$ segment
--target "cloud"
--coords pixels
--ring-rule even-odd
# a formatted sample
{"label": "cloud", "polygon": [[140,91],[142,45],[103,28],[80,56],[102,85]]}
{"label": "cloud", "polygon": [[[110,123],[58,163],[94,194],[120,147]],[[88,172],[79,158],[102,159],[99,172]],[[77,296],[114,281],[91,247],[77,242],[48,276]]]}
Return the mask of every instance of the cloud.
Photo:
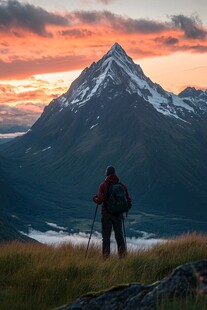
{"label": "cloud", "polygon": [[107,5],[115,2],[119,0],[95,0],[99,3],[101,3]]}
{"label": "cloud", "polygon": [[[201,69],[201,71],[205,70],[207,73],[207,66],[205,65],[201,66],[199,66],[190,68],[185,70],[186,71],[200,71]],[[194,84],[195,88],[199,88],[197,87],[199,86],[195,85]]]}
{"label": "cloud", "polygon": [[[129,17],[116,14],[106,10],[102,11],[83,11],[67,12],[63,15],[46,11],[46,10],[28,3],[23,3],[16,0],[10,0],[8,1],[0,1],[0,31],[6,31],[18,39],[27,34],[21,31],[28,31],[39,36],[52,38],[56,36],[55,31],[55,27],[63,27],[63,29],[58,31],[59,35],[64,36],[69,36],[77,38],[83,38],[89,36],[96,35],[97,30],[87,29],[87,26],[92,26],[96,25],[100,29],[106,26],[106,32],[112,30],[116,33],[121,32],[127,34],[157,34],[172,31],[179,29],[184,32],[184,36],[189,39],[205,39],[207,31],[202,26],[198,16],[189,17],[182,15],[171,15],[169,23],[160,21],[147,19],[134,19]],[[98,0],[96,1],[105,4],[109,4],[117,0]],[[1,51],[7,53],[7,49]],[[54,29],[50,29],[52,25]]]}
{"label": "cloud", "polygon": [[175,26],[178,27],[183,30],[186,38],[191,39],[202,39],[206,38],[207,33],[206,29],[205,31],[201,26],[201,23],[198,17],[197,16],[193,17],[187,17],[183,15],[175,15],[170,18]]}
{"label": "cloud", "polygon": [[156,21],[146,20],[144,19],[134,20],[130,18],[125,21],[123,21],[123,28],[126,32],[131,33],[136,32],[144,34],[150,34],[163,32],[167,30],[167,28],[165,24]]}
{"label": "cloud", "polygon": [[194,53],[206,53],[207,42],[206,37],[206,29],[201,26],[198,17],[189,17],[182,15],[176,15],[169,17],[168,22],[146,19],[138,19],[116,14],[108,10],[98,11],[93,10],[89,11],[78,10],[80,11],[66,12],[61,15],[47,11],[39,7],[26,3],[15,0],[0,1],[0,29],[7,29],[8,32],[1,32],[0,53],[0,80],[17,78],[18,79],[27,78],[37,74],[63,72],[83,69],[99,59],[105,54],[114,43],[118,41],[132,58],[139,59],[148,57],[168,55],[180,51]]}
{"label": "cloud", "polygon": [[[34,83],[34,84],[21,86],[17,84],[16,86],[7,84],[0,84],[0,104],[4,104],[6,102],[10,104],[10,105],[19,104],[23,105],[24,104],[28,104],[28,102],[31,107],[31,103],[36,105],[35,106],[32,110],[34,111],[36,106],[40,105],[39,106],[43,106],[45,102],[45,98],[49,98],[53,99],[53,95],[50,91],[49,87],[45,86],[43,82],[38,83],[37,82],[35,86],[35,82],[34,79],[30,79],[28,82]],[[54,89],[54,93],[56,91],[59,93],[57,89]],[[39,107],[38,107],[38,111],[39,111]]]}
{"label": "cloud", "polygon": [[17,107],[19,106],[12,107],[5,104],[0,104],[0,129],[1,133],[4,133],[11,132],[11,129],[14,128],[24,127],[29,128],[37,119],[40,115],[40,112],[32,111],[32,109],[26,109],[26,107]]}
{"label": "cloud", "polygon": [[78,55],[58,56],[60,55],[39,58],[38,56],[33,59],[17,59],[14,58],[12,61],[8,62],[0,60],[0,79],[9,79],[10,77],[15,78],[23,78],[37,74],[49,73],[58,72],[62,72],[76,70],[81,69],[90,63],[88,59],[87,55],[83,55],[80,51],[80,54]]}
{"label": "cloud", "polygon": [[149,34],[153,34],[165,32],[175,31],[179,29],[183,32],[185,37],[189,39],[201,39],[206,38],[207,31],[203,28],[198,16],[192,16],[190,17],[182,15],[176,15],[170,16],[170,22],[164,22],[155,20],[145,19],[135,19],[128,17],[119,15],[106,10],[102,11],[85,11],[81,10],[70,13],[68,16],[72,24],[79,22],[79,25],[84,24],[100,26],[103,25],[113,28],[115,32],[119,31],[123,31],[126,33]]}
{"label": "cloud", "polygon": [[[39,241],[39,242],[49,244],[56,246],[60,246],[65,243],[69,243],[75,245],[84,245],[86,246],[88,242],[89,234],[82,232],[69,234],[60,230],[59,232],[50,230],[45,232],[38,231],[31,228],[30,229],[28,236]],[[131,237],[133,238],[126,238],[127,242],[128,250],[141,250],[139,249],[145,250],[150,248],[159,243],[167,242],[163,239],[158,239],[150,238],[148,239]],[[101,247],[101,243],[102,239],[101,234],[97,232],[94,232],[91,241],[91,245]],[[115,252],[116,250],[116,242],[113,235],[111,241],[112,251]]]}
{"label": "cloud", "polygon": [[86,7],[95,5],[96,3],[98,4],[109,5],[115,2],[121,1],[119,0],[81,0],[81,4]]}
{"label": "cloud", "polygon": [[206,53],[207,51],[207,46],[199,45],[194,45],[189,48],[191,48],[193,52],[198,53]]}
{"label": "cloud", "polygon": [[11,81],[11,84],[5,83],[0,84],[0,127],[1,133],[6,132],[10,132],[13,127],[17,128],[22,126],[27,128],[31,127],[43,111],[44,106],[48,104],[51,100],[57,97],[61,94],[66,91],[65,83],[59,80],[58,82],[50,83],[40,79],[36,79],[33,77],[28,80],[16,81]]}
{"label": "cloud", "polygon": [[140,33],[144,34],[153,33],[159,33],[164,31],[168,29],[167,24],[156,21],[144,19],[134,19],[127,17],[123,17],[106,10],[104,11],[77,11],[73,13],[70,17],[72,21],[78,20],[80,22],[84,24],[101,25],[101,24],[111,26],[116,32],[121,31],[127,33]]}
{"label": "cloud", "polygon": [[60,31],[59,30],[59,34],[62,36],[68,36],[77,38],[81,38],[88,37],[92,36],[93,32],[89,30],[85,29],[80,29],[74,28],[76,29],[72,29]]}
{"label": "cloud", "polygon": [[162,36],[163,37],[159,37],[155,38],[155,42],[160,43],[164,45],[174,45],[180,42],[179,41],[177,38],[175,38],[170,36],[166,37]]}
{"label": "cloud", "polygon": [[65,231],[66,229],[67,231],[67,227],[57,225],[57,224],[49,222],[45,222],[47,225],[57,229]]}
{"label": "cloud", "polygon": [[69,22],[67,18],[63,16],[53,13],[48,12],[40,7],[37,7],[31,4],[25,3],[21,3],[16,0],[9,0],[7,1],[0,1],[0,31],[11,31],[13,28],[13,34],[17,35],[21,35],[15,29],[23,29],[38,35],[46,37],[51,37],[52,33],[47,31],[46,27],[49,25],[56,26],[65,26],[69,24]]}

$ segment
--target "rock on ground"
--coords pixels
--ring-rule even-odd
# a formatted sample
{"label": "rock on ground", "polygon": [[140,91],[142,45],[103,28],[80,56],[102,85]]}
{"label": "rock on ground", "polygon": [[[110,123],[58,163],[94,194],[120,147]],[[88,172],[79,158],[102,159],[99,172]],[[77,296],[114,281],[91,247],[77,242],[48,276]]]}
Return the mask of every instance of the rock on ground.
{"label": "rock on ground", "polygon": [[134,283],[120,286],[101,292],[92,294],[88,294],[78,299],[70,305],[58,309],[60,310],[116,310],[120,309],[129,310],[147,310],[156,309],[156,306],[160,303],[162,299],[171,299],[177,297],[184,298],[188,295],[194,296],[198,294],[203,295],[207,295],[207,260],[200,261],[189,263],[178,267],[168,276],[161,280],[150,285],[145,285],[138,283]]}

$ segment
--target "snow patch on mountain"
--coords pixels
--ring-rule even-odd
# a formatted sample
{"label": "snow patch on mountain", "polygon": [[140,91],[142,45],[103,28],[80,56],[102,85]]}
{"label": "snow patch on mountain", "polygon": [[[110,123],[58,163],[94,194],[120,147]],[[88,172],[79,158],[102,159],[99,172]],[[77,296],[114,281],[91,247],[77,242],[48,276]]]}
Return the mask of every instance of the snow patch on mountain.
{"label": "snow patch on mountain", "polygon": [[31,151],[32,147],[30,147],[26,149],[25,154],[29,153]]}
{"label": "snow patch on mountain", "polygon": [[90,129],[90,130],[96,127],[99,123],[95,123],[97,124],[91,126]]}
{"label": "snow patch on mountain", "polygon": [[42,152],[44,152],[52,148],[51,147],[50,145],[49,147],[42,149]]}

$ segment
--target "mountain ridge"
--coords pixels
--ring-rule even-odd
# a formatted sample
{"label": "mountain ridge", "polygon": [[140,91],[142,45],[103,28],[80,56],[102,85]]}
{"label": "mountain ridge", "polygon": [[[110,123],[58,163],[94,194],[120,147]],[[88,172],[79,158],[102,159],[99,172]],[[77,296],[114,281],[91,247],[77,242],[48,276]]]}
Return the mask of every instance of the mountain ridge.
{"label": "mountain ridge", "polygon": [[[104,175],[105,167],[109,164],[114,164],[122,181],[126,182],[134,199],[134,214],[136,218],[139,210],[163,214],[184,216],[194,219],[206,219],[207,215],[206,205],[207,167],[205,159],[207,152],[207,114],[204,109],[196,107],[196,103],[187,98],[185,93],[179,97],[166,91],[146,77],[141,68],[132,61],[118,44],[115,44],[110,51],[97,62],[86,68],[72,84],[67,92],[50,103],[28,133],[3,149],[2,153],[14,163],[8,169],[15,180],[17,188],[29,201],[34,195],[39,206],[33,212],[43,213],[45,219],[48,213],[57,215],[57,210],[61,209],[63,214],[73,218],[87,217],[87,210],[82,209],[84,204],[89,202],[95,192]],[[138,82],[142,84],[135,88]],[[121,56],[116,62],[117,55]]]}

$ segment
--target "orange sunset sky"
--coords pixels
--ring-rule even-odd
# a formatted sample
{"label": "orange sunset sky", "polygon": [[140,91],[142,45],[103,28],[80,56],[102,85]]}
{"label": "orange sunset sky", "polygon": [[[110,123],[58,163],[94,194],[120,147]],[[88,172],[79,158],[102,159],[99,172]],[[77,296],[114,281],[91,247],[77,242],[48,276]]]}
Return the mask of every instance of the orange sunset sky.
{"label": "orange sunset sky", "polygon": [[187,86],[193,86],[203,89],[207,89],[207,0],[141,0],[79,0],[75,1],[65,0],[28,1],[0,0],[0,133],[6,133],[14,125],[31,126],[49,102],[67,90],[72,82],[85,67],[98,60],[108,51],[115,42],[120,43],[129,56],[133,58],[134,62],[140,64],[145,74],[153,81],[160,84],[164,89],[178,93]]}

